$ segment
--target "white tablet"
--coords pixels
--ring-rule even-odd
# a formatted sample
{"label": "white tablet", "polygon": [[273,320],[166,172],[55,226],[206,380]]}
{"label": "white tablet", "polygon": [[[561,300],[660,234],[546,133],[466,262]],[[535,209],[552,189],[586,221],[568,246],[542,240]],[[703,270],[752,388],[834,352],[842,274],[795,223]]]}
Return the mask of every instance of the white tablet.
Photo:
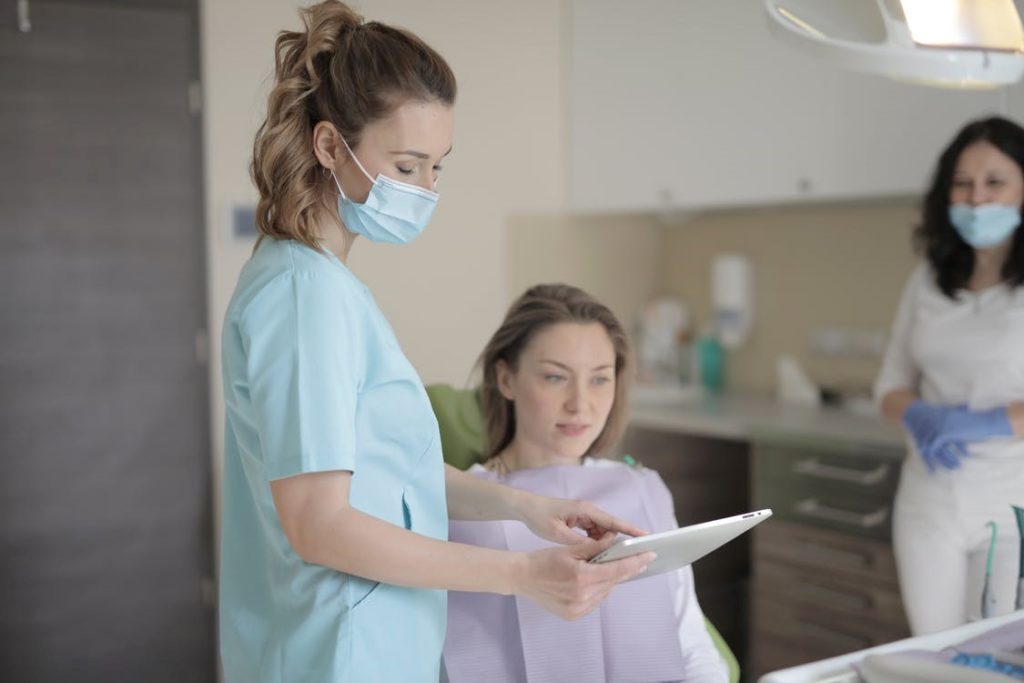
{"label": "white tablet", "polygon": [[633,578],[638,579],[678,569],[688,565],[747,531],[772,515],[770,508],[639,537],[628,537],[591,559],[591,563],[602,563],[653,550],[657,555],[644,572]]}

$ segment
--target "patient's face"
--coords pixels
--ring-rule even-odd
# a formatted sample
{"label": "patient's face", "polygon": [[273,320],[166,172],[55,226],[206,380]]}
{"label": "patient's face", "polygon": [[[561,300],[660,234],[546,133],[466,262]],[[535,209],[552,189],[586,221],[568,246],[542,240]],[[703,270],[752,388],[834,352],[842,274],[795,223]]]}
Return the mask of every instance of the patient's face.
{"label": "patient's face", "polygon": [[516,372],[510,372],[507,367],[499,367],[499,386],[506,397],[514,402],[516,415],[516,449],[527,449],[536,456],[545,456],[549,464],[563,464],[577,461],[602,431],[613,404],[615,393],[615,354],[613,344],[602,324],[595,323],[559,323],[546,328],[535,334],[521,354]]}

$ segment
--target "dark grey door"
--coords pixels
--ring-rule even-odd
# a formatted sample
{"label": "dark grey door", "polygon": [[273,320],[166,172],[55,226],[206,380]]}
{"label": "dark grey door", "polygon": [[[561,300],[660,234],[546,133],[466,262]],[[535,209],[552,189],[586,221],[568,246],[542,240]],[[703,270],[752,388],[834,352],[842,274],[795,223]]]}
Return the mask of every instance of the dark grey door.
{"label": "dark grey door", "polygon": [[215,680],[214,615],[204,591],[212,574],[210,472],[207,371],[201,348],[205,321],[205,276],[199,119],[189,102],[189,85],[199,71],[195,2],[27,2],[31,31],[18,31],[15,0],[0,0],[0,681],[206,682]]}

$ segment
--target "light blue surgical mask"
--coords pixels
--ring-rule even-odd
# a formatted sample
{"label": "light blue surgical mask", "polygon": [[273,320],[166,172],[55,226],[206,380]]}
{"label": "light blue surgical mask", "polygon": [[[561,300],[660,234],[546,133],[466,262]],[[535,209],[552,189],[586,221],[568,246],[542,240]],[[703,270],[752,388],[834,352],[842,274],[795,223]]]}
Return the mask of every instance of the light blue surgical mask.
{"label": "light blue surgical mask", "polygon": [[987,248],[1002,242],[1015,232],[1021,221],[1021,215],[1019,207],[1011,205],[992,203],[975,206],[960,203],[949,206],[949,219],[960,236],[973,248]]}
{"label": "light blue surgical mask", "polygon": [[418,236],[430,221],[439,197],[437,193],[378,174],[376,179],[372,178],[348,146],[346,141],[342,140],[350,155],[364,175],[371,181],[372,186],[365,202],[357,203],[346,197],[332,169],[331,174],[339,191],[338,208],[340,216],[347,229],[372,241],[394,244],[404,244]]}

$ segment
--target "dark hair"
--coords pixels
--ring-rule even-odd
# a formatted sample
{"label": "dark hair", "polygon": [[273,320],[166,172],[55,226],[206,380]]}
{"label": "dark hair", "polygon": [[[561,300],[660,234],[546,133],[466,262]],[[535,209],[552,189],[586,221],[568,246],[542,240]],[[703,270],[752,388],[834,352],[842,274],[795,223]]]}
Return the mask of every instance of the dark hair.
{"label": "dark hair", "polygon": [[[974,266],[974,249],[961,238],[949,220],[948,212],[952,184],[957,162],[965,149],[975,143],[982,141],[988,142],[1012,159],[1024,174],[1024,128],[1004,118],[993,117],[970,122],[960,131],[939,157],[928,192],[925,196],[921,222],[914,232],[915,245],[932,266],[939,289],[948,297],[954,298],[956,290],[962,288],[969,282]],[[1014,288],[1024,283],[1024,230],[1017,230],[1002,270],[1002,279]]]}
{"label": "dark hair", "polygon": [[486,346],[478,362],[482,369],[481,404],[485,424],[486,442],[485,459],[493,457],[505,449],[515,436],[516,429],[514,405],[498,390],[497,363],[503,360],[514,373],[522,353],[537,332],[557,323],[600,323],[609,335],[615,352],[615,395],[608,418],[601,432],[587,450],[586,454],[601,453],[614,444],[622,434],[627,416],[627,395],[631,369],[628,340],[625,330],[610,310],[581,289],[563,284],[542,284],[530,288],[511,305],[503,321]]}
{"label": "dark hair", "polygon": [[275,46],[275,84],[269,95],[266,118],[255,136],[250,172],[260,194],[255,220],[262,236],[293,239],[319,250],[313,222],[323,192],[330,187],[330,179],[322,173],[313,150],[312,130],[320,120],[332,123],[352,149],[358,145],[364,126],[387,116],[407,100],[438,102],[451,107],[456,97],[456,82],[450,67],[440,55],[411,32],[376,22],[364,23],[363,18],[341,1],[329,0],[299,10],[305,30],[279,32]]}

